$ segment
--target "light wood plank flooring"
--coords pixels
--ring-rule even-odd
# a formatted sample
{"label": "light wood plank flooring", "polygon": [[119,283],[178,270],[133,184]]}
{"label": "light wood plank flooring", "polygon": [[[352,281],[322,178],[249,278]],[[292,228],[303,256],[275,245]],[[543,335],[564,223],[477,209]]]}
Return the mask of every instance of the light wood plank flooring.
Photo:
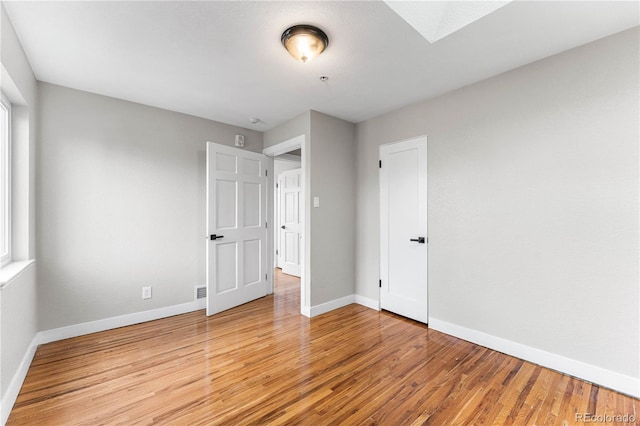
{"label": "light wood plank flooring", "polygon": [[209,318],[201,311],[39,346],[7,425],[92,425],[103,424],[246,425],[286,424],[299,425],[439,425],[578,424],[578,413],[640,416],[640,401],[432,330],[427,327],[392,314],[352,305],[309,320],[299,314],[299,280],[277,273],[275,294]]}

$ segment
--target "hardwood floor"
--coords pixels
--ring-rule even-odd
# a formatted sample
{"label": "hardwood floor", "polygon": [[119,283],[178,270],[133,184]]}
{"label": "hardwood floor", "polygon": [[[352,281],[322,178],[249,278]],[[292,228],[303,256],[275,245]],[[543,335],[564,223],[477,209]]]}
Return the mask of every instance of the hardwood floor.
{"label": "hardwood floor", "polygon": [[636,416],[630,424],[638,424],[640,401],[435,331],[417,323],[392,314],[351,305],[311,319],[299,315],[299,280],[277,273],[275,294],[208,318],[200,311],[39,346],[7,425],[175,424],[192,425],[298,424],[303,425],[438,425],[577,424],[579,414]]}

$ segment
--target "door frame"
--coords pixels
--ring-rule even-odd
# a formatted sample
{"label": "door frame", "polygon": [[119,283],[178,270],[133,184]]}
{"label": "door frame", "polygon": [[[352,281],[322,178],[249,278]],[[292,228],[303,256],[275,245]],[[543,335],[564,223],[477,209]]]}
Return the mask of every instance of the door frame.
{"label": "door frame", "polygon": [[[269,169],[273,171],[273,158],[297,149],[301,149],[301,170],[302,179],[301,198],[303,201],[300,205],[300,216],[303,222],[302,228],[301,273],[301,294],[300,301],[301,305],[300,310],[302,315],[311,317],[310,294],[311,283],[309,278],[310,264],[310,243],[311,239],[310,224],[310,204],[309,177],[307,172],[310,160],[308,153],[309,152],[308,139],[305,134],[300,135],[263,149],[263,154],[268,157]],[[275,231],[267,233],[267,245],[271,248],[268,252],[268,264],[274,265],[273,256],[275,252]],[[269,217],[269,223],[276,223],[273,217],[274,207],[274,191],[269,191],[267,202],[267,210]],[[271,173],[268,177],[268,186],[273,188],[275,176]],[[273,292],[273,283],[272,274],[270,274],[270,282],[271,292]]]}

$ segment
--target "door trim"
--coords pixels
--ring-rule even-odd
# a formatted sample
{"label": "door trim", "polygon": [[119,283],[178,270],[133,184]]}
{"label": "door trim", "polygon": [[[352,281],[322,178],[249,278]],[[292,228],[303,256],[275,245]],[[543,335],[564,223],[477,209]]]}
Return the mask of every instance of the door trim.
{"label": "door trim", "polygon": [[263,149],[263,154],[272,157],[278,156],[300,148],[302,149],[305,144],[306,135],[300,135],[282,142]]}
{"label": "door trim", "polygon": [[[281,155],[296,149],[301,149],[301,158],[302,179],[301,197],[303,201],[300,206],[300,215],[303,221],[303,231],[302,236],[303,244],[301,252],[301,314],[311,318],[310,293],[311,282],[310,277],[310,245],[311,239],[310,224],[311,200],[309,188],[310,182],[307,171],[310,163],[308,141],[305,134],[300,135],[263,149],[263,154],[268,156],[270,160],[270,170],[273,170],[273,157]],[[275,223],[273,216],[274,191],[269,191],[267,208],[269,217],[269,223]],[[271,248],[268,252],[268,256],[273,256],[275,249],[274,233],[269,231],[267,243]],[[273,187],[273,176],[269,176],[268,186]],[[271,259],[269,264],[273,264],[273,259]],[[273,281],[271,281],[271,288],[273,288]]]}

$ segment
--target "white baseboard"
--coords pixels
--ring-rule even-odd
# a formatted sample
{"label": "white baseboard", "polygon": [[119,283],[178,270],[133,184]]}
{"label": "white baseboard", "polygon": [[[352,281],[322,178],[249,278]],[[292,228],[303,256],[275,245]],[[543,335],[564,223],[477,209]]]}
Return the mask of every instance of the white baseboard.
{"label": "white baseboard", "polygon": [[629,376],[546,351],[528,346],[505,339],[434,318],[429,318],[428,326],[433,329],[473,343],[555,370],[634,397],[640,399],[640,379]]}
{"label": "white baseboard", "polygon": [[176,305],[109,318],[62,327],[39,332],[39,339],[38,344],[42,344],[60,340],[121,327],[145,322],[190,312],[202,309],[200,301],[193,301],[187,303]]}
{"label": "white baseboard", "polygon": [[20,390],[35,354],[38,344],[38,333],[33,338],[20,364],[0,402],[0,425],[4,426],[14,405]]}
{"label": "white baseboard", "polygon": [[356,303],[374,310],[380,311],[380,306],[379,301],[355,294],[355,303]]}
{"label": "white baseboard", "polygon": [[311,318],[328,312],[351,304],[356,303],[378,311],[380,310],[378,301],[358,295],[350,295],[337,299],[318,305],[311,307],[304,307],[301,309],[301,313],[306,316]]}
{"label": "white baseboard", "polygon": [[309,306],[302,306],[301,309],[301,314],[306,317],[311,318],[311,307]]}
{"label": "white baseboard", "polygon": [[194,302],[196,306],[196,310],[206,309],[206,298],[200,298],[202,299],[198,299]]}
{"label": "white baseboard", "polygon": [[337,299],[318,305],[311,307],[310,312],[310,316],[311,318],[333,310],[346,306],[355,302],[355,295],[350,295]]}

